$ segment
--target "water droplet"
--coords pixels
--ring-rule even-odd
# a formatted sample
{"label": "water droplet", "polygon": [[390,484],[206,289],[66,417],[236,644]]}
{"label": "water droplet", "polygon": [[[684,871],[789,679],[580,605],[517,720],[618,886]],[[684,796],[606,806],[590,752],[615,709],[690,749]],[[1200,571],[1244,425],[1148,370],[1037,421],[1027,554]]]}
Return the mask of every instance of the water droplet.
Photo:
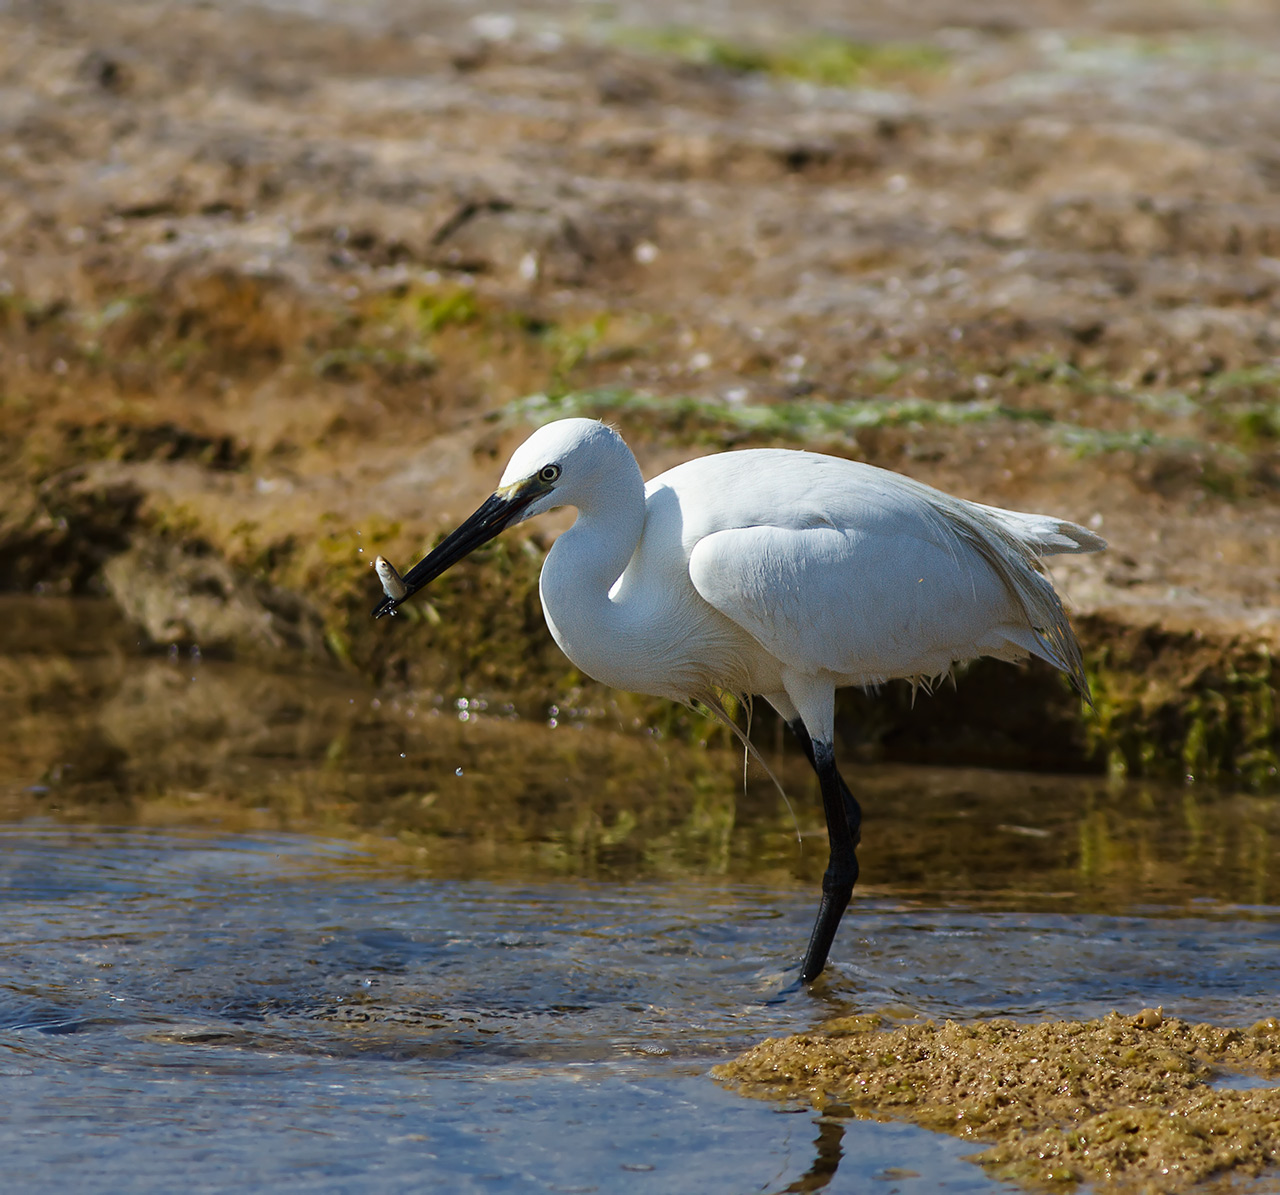
{"label": "water droplet", "polygon": [[455,771],[455,775],[458,777],[462,777],[464,773],[463,768],[459,766]]}

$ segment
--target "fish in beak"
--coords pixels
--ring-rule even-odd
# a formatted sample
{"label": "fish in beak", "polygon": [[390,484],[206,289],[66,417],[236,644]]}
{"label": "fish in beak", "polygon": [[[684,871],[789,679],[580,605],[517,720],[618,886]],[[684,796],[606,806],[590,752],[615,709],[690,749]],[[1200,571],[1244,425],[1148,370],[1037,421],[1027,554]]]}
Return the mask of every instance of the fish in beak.
{"label": "fish in beak", "polygon": [[509,526],[519,521],[530,504],[552,488],[536,476],[497,489],[477,510],[425,557],[401,577],[389,564],[377,570],[386,595],[371,611],[375,620],[394,613],[399,605],[465,557],[494,538]]}

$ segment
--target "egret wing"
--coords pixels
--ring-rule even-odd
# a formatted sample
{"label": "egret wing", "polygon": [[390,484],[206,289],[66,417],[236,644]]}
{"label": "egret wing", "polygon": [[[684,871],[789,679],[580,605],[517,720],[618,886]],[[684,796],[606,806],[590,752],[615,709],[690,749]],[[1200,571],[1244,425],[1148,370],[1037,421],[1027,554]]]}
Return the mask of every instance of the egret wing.
{"label": "egret wing", "polygon": [[894,677],[929,677],[945,672],[955,661],[988,654],[1019,658],[1037,637],[1017,634],[1018,627],[1029,630],[1018,600],[980,550],[943,527],[927,527],[928,535],[882,528],[753,526],[716,532],[700,540],[690,554],[689,577],[702,598],[748,632],[784,666],[810,674],[820,671],[838,674],[846,684],[875,684]]}
{"label": "egret wing", "polygon": [[1050,517],[1000,510],[967,502],[897,474],[817,454],[748,450],[688,462],[649,483],[651,503],[665,487],[674,491],[680,519],[668,519],[668,533],[680,535],[692,585],[706,601],[744,629],[782,663],[802,670],[835,672],[847,684],[871,684],[890,677],[938,675],[956,661],[987,654],[1011,660],[1035,653],[1066,672],[1087,699],[1088,687],[1077,642],[1051,583],[1037,568],[1038,556],[1060,551],[1095,551],[1103,542],[1083,528]]}

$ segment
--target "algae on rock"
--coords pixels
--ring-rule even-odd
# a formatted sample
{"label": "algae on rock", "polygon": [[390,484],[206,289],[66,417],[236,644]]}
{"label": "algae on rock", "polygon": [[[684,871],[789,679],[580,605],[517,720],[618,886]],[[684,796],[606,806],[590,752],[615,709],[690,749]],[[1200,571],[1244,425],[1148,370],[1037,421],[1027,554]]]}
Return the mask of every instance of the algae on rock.
{"label": "algae on rock", "polygon": [[1273,1086],[1240,1090],[1210,1086],[1215,1077],[1243,1072],[1280,1081],[1280,1021],[1273,1017],[1245,1029],[1191,1023],[1146,1009],[1133,1018],[1114,1014],[1091,1022],[1062,1021],[1028,1025],[1006,1020],[910,1024],[886,1029],[877,1017],[842,1017],[812,1033],[765,1041],[713,1072],[746,1093],[766,1098],[803,1098],[831,1114],[898,1118],[989,1145],[973,1158],[1001,1177],[1031,1186],[1088,1181],[1098,1190],[1176,1191],[1215,1175],[1259,1175],[1280,1163],[1280,1090]]}

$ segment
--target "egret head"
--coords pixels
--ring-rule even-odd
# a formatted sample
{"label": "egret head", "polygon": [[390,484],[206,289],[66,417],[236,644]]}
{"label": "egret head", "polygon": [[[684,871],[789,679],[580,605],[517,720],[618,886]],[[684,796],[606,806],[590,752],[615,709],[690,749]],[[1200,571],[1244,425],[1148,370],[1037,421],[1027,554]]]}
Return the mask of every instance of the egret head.
{"label": "egret head", "polygon": [[471,552],[497,536],[508,527],[559,506],[579,504],[600,487],[607,485],[611,472],[622,459],[629,459],[634,469],[634,459],[618,433],[595,420],[574,418],[555,421],[535,431],[513,454],[494,493],[469,518],[402,577],[406,592],[399,597],[385,597],[372,611],[376,619],[394,611],[397,606]]}
{"label": "egret head", "polygon": [[584,418],[568,418],[545,425],[533,433],[513,454],[501,478],[497,494],[510,493],[514,499],[530,496],[517,515],[506,525],[512,525],[560,506],[580,504],[599,486],[606,485],[622,458],[630,458],[630,451],[616,431],[596,420]]}

